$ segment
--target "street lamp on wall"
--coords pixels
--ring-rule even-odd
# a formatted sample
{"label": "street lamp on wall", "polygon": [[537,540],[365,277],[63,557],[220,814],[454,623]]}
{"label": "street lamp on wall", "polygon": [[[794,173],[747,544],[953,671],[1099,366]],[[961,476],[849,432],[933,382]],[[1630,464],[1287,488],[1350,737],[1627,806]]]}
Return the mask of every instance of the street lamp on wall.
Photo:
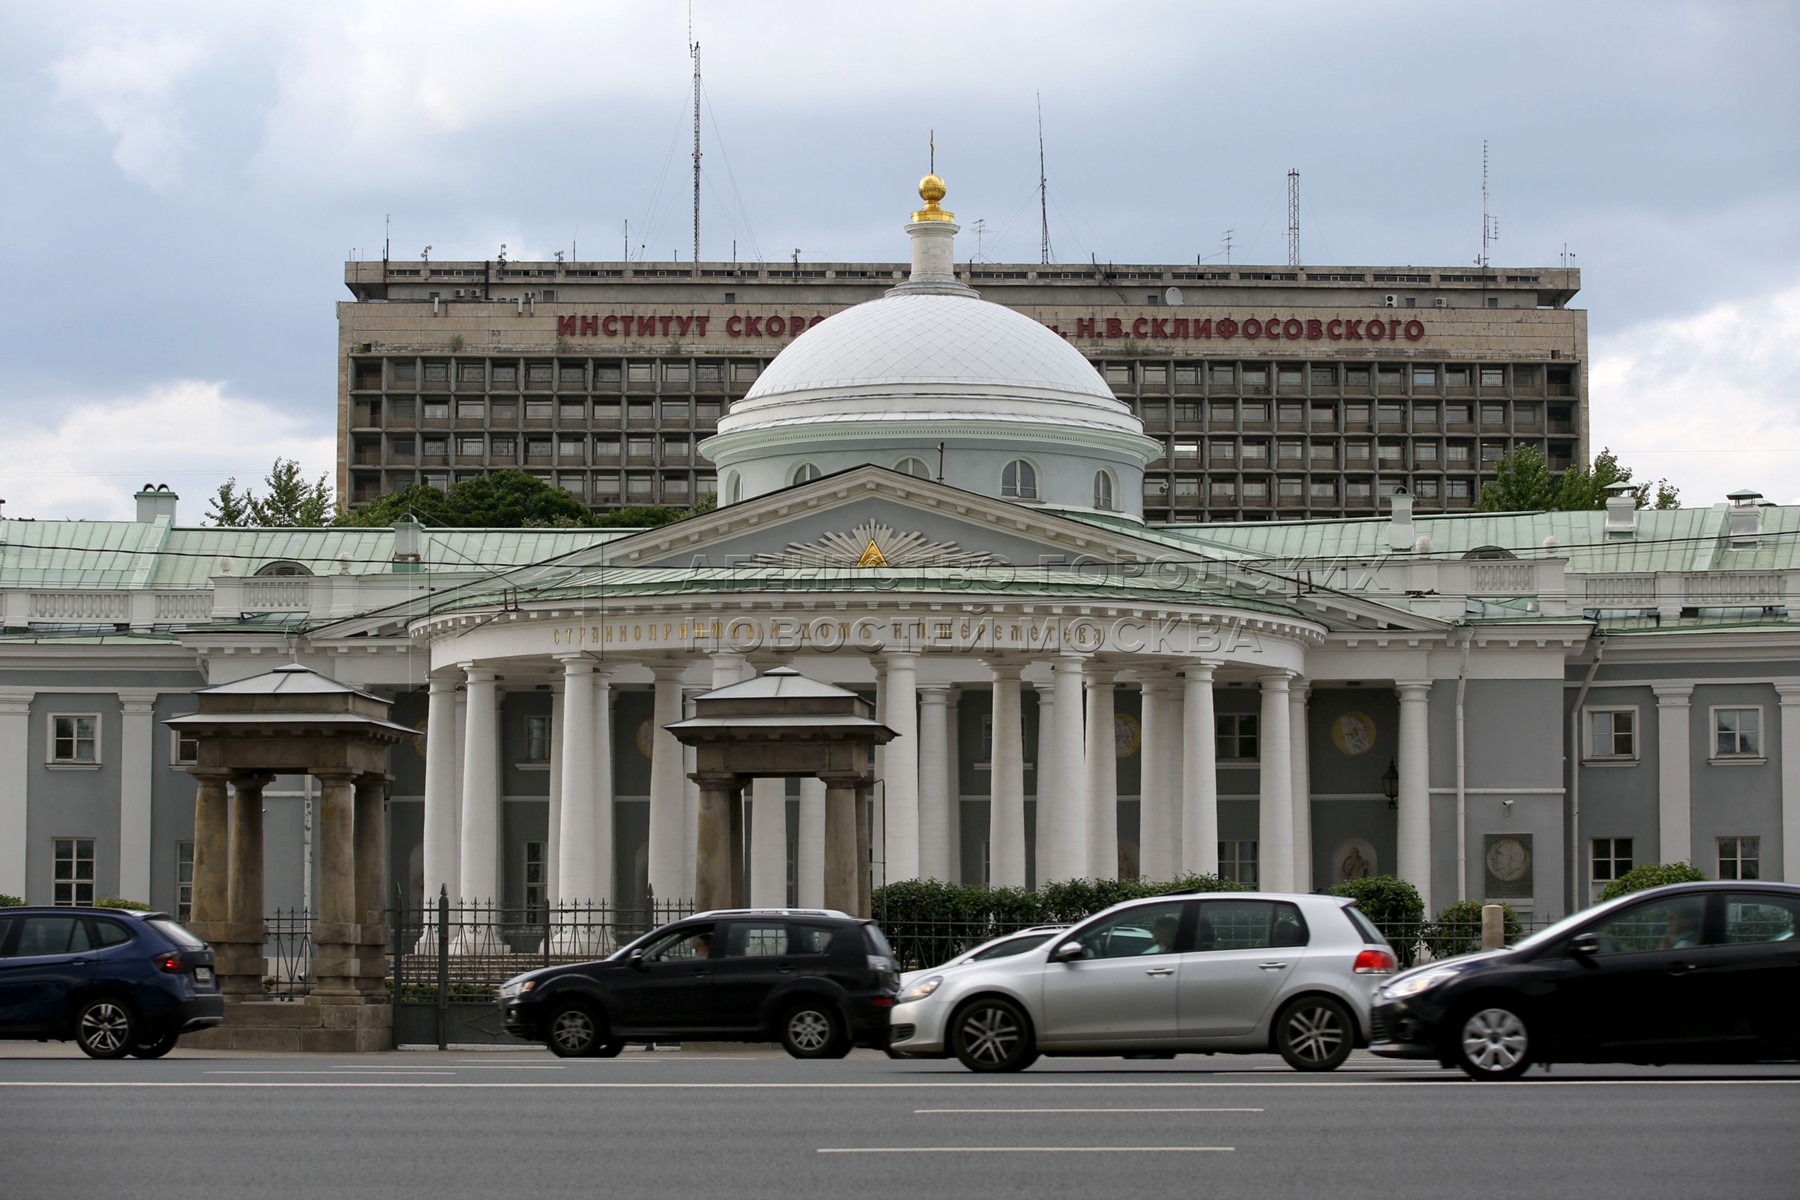
{"label": "street lamp on wall", "polygon": [[1399,778],[1395,761],[1391,759],[1389,765],[1381,778],[1382,789],[1390,809],[1397,809],[1398,784]]}

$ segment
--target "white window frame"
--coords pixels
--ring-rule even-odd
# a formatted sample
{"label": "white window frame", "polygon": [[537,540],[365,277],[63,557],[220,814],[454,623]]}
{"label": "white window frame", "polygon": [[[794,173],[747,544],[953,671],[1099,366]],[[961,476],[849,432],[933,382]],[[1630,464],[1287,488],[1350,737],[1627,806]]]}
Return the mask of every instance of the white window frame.
{"label": "white window frame", "polygon": [[[1709,713],[1709,762],[1714,764],[1749,765],[1765,763],[1764,740],[1765,723],[1762,716],[1762,706],[1755,704],[1726,704],[1711,706]],[[1755,727],[1751,735],[1754,739],[1754,749],[1726,751],[1720,748],[1720,736],[1726,733],[1720,726],[1721,713],[1755,713]],[[1726,735],[1742,739],[1744,732],[1741,728]]]}
{"label": "white window frame", "polygon": [[[1743,881],[1761,879],[1760,835],[1743,834],[1715,838],[1715,852],[1716,876],[1721,880]],[[1744,852],[1745,842],[1755,843],[1756,854],[1747,856]],[[1744,863],[1755,863],[1755,873],[1750,875],[1743,874]],[[1735,854],[1728,860],[1725,853],[1726,843],[1734,843]],[[1727,876],[1725,869],[1727,861],[1732,862],[1735,873]]]}
{"label": "white window frame", "polygon": [[[198,742],[197,735],[186,733],[179,729],[169,729],[169,765],[177,769],[197,764],[197,756]],[[182,747],[183,741],[192,743],[194,747],[194,755],[183,758]]]}
{"label": "white window frame", "polygon": [[[540,713],[538,714],[526,714],[524,718],[524,742],[522,760],[524,766],[548,767],[550,761],[554,744],[553,714]],[[534,724],[542,722],[542,741],[543,755],[533,756]]]}
{"label": "white window frame", "polygon": [[[1261,761],[1260,714],[1252,713],[1224,712],[1215,714],[1215,760],[1221,763],[1256,763]],[[1257,753],[1248,757],[1240,753],[1242,742],[1247,736],[1255,741]],[[1228,755],[1221,752],[1221,742],[1230,742],[1233,753]],[[1222,727],[1228,721],[1232,724],[1229,734]],[[1246,736],[1245,730],[1247,725],[1251,732]]]}
{"label": "white window frame", "polygon": [[[1613,837],[1594,837],[1589,839],[1589,878],[1591,891],[1596,901],[1605,886],[1636,865],[1634,838],[1627,836]],[[1607,864],[1608,874],[1602,878],[1599,868],[1602,862]],[[1603,856],[1600,852],[1600,843],[1606,843],[1608,853]],[[1619,843],[1626,843],[1626,853],[1622,856],[1619,852]],[[1620,869],[1621,862],[1625,868]]]}
{"label": "white window frame", "polygon": [[194,843],[191,839],[176,842],[175,871],[176,919],[178,923],[185,924],[191,921],[194,884],[193,877]]}
{"label": "white window frame", "polygon": [[789,474],[789,485],[797,485],[817,479],[822,476],[822,470],[814,462],[802,462],[793,467]]}
{"label": "white window frame", "polygon": [[[1599,706],[1584,708],[1582,712],[1582,724],[1583,762],[1587,764],[1612,765],[1633,765],[1639,760],[1639,747],[1642,730],[1637,706],[1621,705],[1617,706]],[[1602,714],[1615,715],[1621,713],[1630,713],[1631,727],[1629,734],[1631,748],[1628,753],[1618,753],[1614,749],[1602,754],[1595,751],[1595,717]],[[1610,735],[1615,746],[1618,735],[1615,729]]]}
{"label": "white window frame", "polygon": [[[52,839],[52,904],[62,907],[92,907],[97,894],[97,860],[95,850],[96,838],[70,835],[53,835]],[[85,843],[87,851],[86,860],[90,866],[90,878],[83,880],[71,876],[65,879],[59,872],[64,861],[72,865],[82,861],[80,846]],[[71,888],[69,900],[57,898],[58,887],[65,884]],[[71,858],[65,859],[61,856],[60,849],[63,842],[71,843]]]}
{"label": "white window frame", "polygon": [[1096,472],[1094,479],[1094,506],[1096,510],[1109,512],[1118,510],[1117,498],[1118,490],[1117,483],[1110,471],[1102,469]]}
{"label": "white window frame", "polygon": [[[1041,498],[1040,478],[1041,474],[1035,464],[1025,458],[1017,458],[1006,463],[1001,472],[1001,496],[1006,499],[1037,500]],[[1021,475],[1029,471],[1029,488],[1021,482]],[[1013,482],[1008,483],[1009,472]]]}
{"label": "white window frame", "polygon": [[[1219,874],[1221,878],[1232,879],[1254,890],[1260,890],[1260,879],[1244,879],[1240,868],[1246,863],[1252,867],[1255,874],[1260,875],[1260,848],[1258,839],[1247,839],[1221,839],[1218,844],[1219,854]],[[1244,847],[1249,847],[1249,858],[1244,858],[1241,852]]]}
{"label": "white window frame", "polygon": [[[46,725],[47,738],[46,762],[52,769],[96,770],[102,763],[102,721],[99,713],[54,713],[49,715]],[[57,729],[61,722],[78,722],[83,720],[91,722],[91,736],[85,740],[91,741],[91,756],[85,759],[78,757],[82,740],[78,726],[71,726],[72,755],[66,758],[58,756],[57,745],[61,738]]]}
{"label": "white window frame", "polygon": [[916,455],[908,455],[898,460],[894,465],[893,469],[900,473],[916,478],[929,480],[933,478],[930,468],[923,458]]}
{"label": "white window frame", "polygon": [[548,882],[549,866],[547,841],[527,841],[522,845],[521,878],[522,913],[527,923],[536,924],[541,921],[548,902]]}

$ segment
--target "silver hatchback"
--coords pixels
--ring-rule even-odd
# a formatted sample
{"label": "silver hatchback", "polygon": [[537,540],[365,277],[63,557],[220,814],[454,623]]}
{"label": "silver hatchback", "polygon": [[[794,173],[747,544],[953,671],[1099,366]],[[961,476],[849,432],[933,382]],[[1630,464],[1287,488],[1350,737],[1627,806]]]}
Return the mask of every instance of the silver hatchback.
{"label": "silver hatchback", "polygon": [[1128,901],[1103,911],[1040,947],[1018,955],[930,972],[904,988],[892,1015],[892,1050],[911,1057],[955,1057],[973,1071],[1019,1071],[1043,1055],[1169,1056],[1177,1053],[1276,1052],[1298,1070],[1333,1070],[1369,1038],[1372,993],[1398,964],[1384,937],[1346,898],[1256,893],[1174,894]]}

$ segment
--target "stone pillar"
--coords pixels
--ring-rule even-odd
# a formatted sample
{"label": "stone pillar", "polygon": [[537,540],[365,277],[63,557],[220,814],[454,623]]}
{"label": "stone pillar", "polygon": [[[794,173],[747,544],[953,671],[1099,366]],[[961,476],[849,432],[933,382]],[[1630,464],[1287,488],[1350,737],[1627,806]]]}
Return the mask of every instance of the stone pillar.
{"label": "stone pillar", "polygon": [[1293,810],[1293,845],[1294,863],[1293,890],[1309,894],[1313,889],[1313,853],[1312,849],[1309,748],[1307,707],[1310,689],[1306,683],[1296,680],[1289,690]]}
{"label": "stone pillar", "polygon": [[455,771],[455,680],[447,675],[434,675],[428,678],[428,699],[424,796],[423,867],[423,908],[427,915],[425,936],[430,937],[439,889],[446,888],[453,901],[460,896],[460,881],[457,867],[459,828]]}
{"label": "stone pillar", "polygon": [[563,668],[561,721],[575,734],[560,739],[562,819],[555,844],[559,889],[553,896],[564,905],[585,905],[611,898],[599,895],[595,877],[597,830],[595,759],[589,740],[596,725],[593,662],[584,655],[558,656]]}
{"label": "stone pillar", "polygon": [[1167,777],[1167,743],[1173,739],[1168,723],[1168,679],[1161,674],[1141,673],[1141,740],[1139,750],[1139,803],[1138,868],[1141,876],[1155,882],[1173,879],[1176,850],[1172,840],[1173,824],[1170,814],[1170,781]]}
{"label": "stone pillar", "polygon": [[[682,874],[677,895],[691,898],[697,886],[697,830],[700,799],[698,783],[693,778],[699,768],[697,747],[683,745],[681,751],[682,828],[683,844],[681,859]],[[711,689],[687,685],[681,689],[680,711],[682,720],[690,719],[697,715],[695,700]],[[742,821],[742,808],[740,804],[731,810],[734,821]],[[741,848],[743,840],[740,829],[733,837],[733,845]],[[741,876],[742,857],[734,860]]]}
{"label": "stone pillar", "polygon": [[[682,697],[679,679],[681,668],[675,665],[655,666],[655,700],[653,721],[647,857],[649,884],[657,903],[668,903],[686,899],[683,885],[688,874],[684,867],[684,809],[683,746],[665,727],[682,719]],[[696,844],[696,871],[699,850]]]}
{"label": "stone pillar", "polygon": [[1659,837],[1658,862],[1693,861],[1692,824],[1691,684],[1653,686],[1657,701],[1658,739],[1658,797]]}
{"label": "stone pillar", "polygon": [[912,880],[921,877],[921,773],[917,697],[917,656],[910,653],[891,653],[886,656],[883,674],[885,678],[883,723],[895,732],[895,737],[885,748],[884,819],[884,842],[885,882]]}
{"label": "stone pillar", "polygon": [[1397,874],[1419,890],[1427,914],[1435,912],[1431,896],[1431,851],[1429,731],[1429,680],[1396,681],[1400,702],[1398,746],[1397,843]]}
{"label": "stone pillar", "polygon": [[319,879],[312,935],[314,946],[314,996],[342,998],[356,996],[357,952],[356,887],[354,855],[354,829],[353,776],[346,772],[313,772],[322,784],[316,828]]}
{"label": "stone pillar", "polygon": [[564,809],[563,786],[564,779],[563,748],[566,738],[565,688],[562,679],[554,679],[549,683],[552,703],[551,708],[547,771],[547,850],[544,871],[545,894],[552,906],[563,896],[562,858],[564,843],[563,823]]}
{"label": "stone pillar", "polygon": [[[1780,712],[1781,811],[1782,849],[1781,878],[1790,883],[1800,882],[1800,683],[1776,683]],[[1769,733],[1765,729],[1762,733],[1764,754],[1768,753]],[[1769,879],[1773,874],[1765,870],[1764,877]]]}
{"label": "stone pillar", "polygon": [[[1057,779],[1053,794],[1053,811],[1048,814],[1040,797],[1038,816],[1040,831],[1048,824],[1053,828],[1052,853],[1038,861],[1038,885],[1085,877],[1091,872],[1087,856],[1089,795],[1084,727],[1084,660],[1075,654],[1062,654],[1054,661],[1052,689],[1054,697],[1051,737],[1047,747],[1040,743],[1040,760],[1046,761]],[[1040,766],[1040,786],[1044,772]]]}
{"label": "stone pillar", "polygon": [[153,727],[154,692],[138,693],[120,692],[122,715],[120,756],[120,806],[119,810],[118,895],[147,903],[150,899],[152,782],[160,774],[154,748],[156,732]]}
{"label": "stone pillar", "polygon": [[193,894],[189,926],[196,935],[207,941],[222,940],[229,934],[227,924],[230,919],[227,784],[231,774],[228,770],[192,767],[188,770],[197,780],[194,826]]}
{"label": "stone pillar", "polygon": [[856,809],[861,796],[858,777],[824,777],[825,794],[823,906],[853,914],[858,912],[861,899],[858,877],[865,872],[857,859],[857,826]]}
{"label": "stone pillar", "polygon": [[355,778],[353,814],[354,900],[359,931],[358,936],[357,989],[371,1000],[384,997],[386,930],[384,919],[387,854],[385,785],[391,777],[385,774],[369,773]]}
{"label": "stone pillar", "polygon": [[592,788],[593,834],[592,867],[588,878],[594,904],[615,904],[615,780],[612,696],[609,671],[596,668],[593,677],[592,719],[588,725],[570,730],[579,737],[584,733],[589,737]]}
{"label": "stone pillar", "polygon": [[696,884],[694,903],[697,911],[738,907],[740,902],[733,888],[733,861],[741,849],[731,843],[732,808],[738,805],[743,779],[733,773],[696,773],[695,783],[699,784],[700,796],[696,835]]}
{"label": "stone pillar", "polygon": [[992,702],[992,745],[990,768],[989,884],[993,887],[1022,887],[1025,883],[1025,859],[1022,718],[1019,668],[1008,663],[990,663],[993,681]]}
{"label": "stone pillar", "polygon": [[499,720],[496,672],[467,663],[461,665],[467,677],[460,868],[462,898],[471,902],[490,903],[498,901],[499,807],[498,788]]}
{"label": "stone pillar", "polygon": [[787,907],[787,781],[780,777],[757,777],[751,786],[751,795],[748,903],[754,907]]}
{"label": "stone pillar", "polygon": [[1062,780],[1052,765],[1055,713],[1054,687],[1032,684],[1037,700],[1035,719],[1035,747],[1032,795],[1035,809],[1033,870],[1027,873],[1030,886],[1037,888],[1052,877],[1045,874],[1047,864],[1055,863],[1057,855],[1056,814],[1059,810]]}
{"label": "stone pillar", "polygon": [[1289,695],[1289,676],[1283,672],[1258,676],[1261,691],[1259,795],[1259,890],[1267,892],[1291,892],[1293,888],[1293,802]]}
{"label": "stone pillar", "polygon": [[1090,669],[1085,680],[1087,692],[1086,756],[1089,800],[1086,819],[1087,857],[1087,876],[1112,880],[1118,876],[1117,798],[1117,765],[1115,735],[1114,671]]}
{"label": "stone pillar", "polygon": [[[946,881],[952,878],[949,855],[951,815],[948,714],[948,686],[921,686],[918,731],[919,804],[918,809],[919,848],[919,871],[922,878]],[[1040,798],[1039,812],[1041,822],[1043,809]]]}
{"label": "stone pillar", "polygon": [[948,802],[947,848],[948,872],[945,878],[947,882],[959,883],[963,881],[962,854],[962,766],[959,715],[960,691],[953,685],[946,700],[946,760],[943,768],[948,774]]}
{"label": "stone pillar", "polygon": [[826,906],[825,892],[826,852],[826,786],[820,779],[807,777],[800,780],[796,848],[796,902],[799,907],[818,908]]}
{"label": "stone pillar", "polygon": [[228,837],[227,904],[223,934],[209,939],[215,947],[221,992],[242,999],[262,999],[263,957],[264,879],[263,836],[263,790],[275,777],[265,773],[239,773],[232,777],[231,814]]}
{"label": "stone pillar", "polygon": [[1218,814],[1215,717],[1213,687],[1214,664],[1198,663],[1184,668],[1184,699],[1185,749],[1182,781],[1183,833],[1182,871],[1216,876],[1219,870],[1218,845]]}
{"label": "stone pillar", "polygon": [[28,833],[28,785],[32,770],[30,751],[30,714],[33,692],[25,689],[0,689],[0,892],[28,897],[27,872],[30,840]]}
{"label": "stone pillar", "polygon": [[1170,858],[1174,878],[1182,873],[1182,850],[1184,843],[1184,827],[1185,715],[1185,695],[1179,680],[1172,677],[1169,682],[1168,709],[1168,736],[1165,774],[1170,827]]}

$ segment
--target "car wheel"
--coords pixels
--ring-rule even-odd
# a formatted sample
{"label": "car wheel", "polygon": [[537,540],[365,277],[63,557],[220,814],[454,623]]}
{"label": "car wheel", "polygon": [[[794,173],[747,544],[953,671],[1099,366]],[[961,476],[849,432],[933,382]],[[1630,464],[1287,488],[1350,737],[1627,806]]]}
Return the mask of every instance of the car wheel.
{"label": "car wheel", "polygon": [[583,1002],[568,1002],[553,1010],[548,1019],[546,1041],[553,1053],[559,1057],[600,1057],[605,1043],[600,1018],[591,1006]]}
{"label": "car wheel", "polygon": [[617,1058],[627,1045],[624,1041],[612,1041],[600,1044],[594,1052],[594,1057],[605,1058]]}
{"label": "car wheel", "polygon": [[849,1040],[841,1015],[829,1003],[817,1001],[803,1001],[790,1008],[783,1019],[781,1029],[782,1045],[791,1056],[800,1059],[834,1059],[846,1057],[850,1047]]}
{"label": "car wheel", "polygon": [[1509,1080],[1521,1076],[1532,1063],[1533,1047],[1529,1026],[1516,1008],[1502,1003],[1466,1011],[1453,1027],[1456,1040],[1453,1049],[1456,1063],[1470,1078],[1478,1080]]}
{"label": "car wheel", "polygon": [[89,1056],[98,1059],[115,1059],[128,1055],[137,1044],[137,1021],[131,1009],[123,1002],[114,998],[102,998],[87,1002],[77,1013],[75,1021],[75,1039],[80,1049]]}
{"label": "car wheel", "polygon": [[153,1059],[162,1057],[171,1051],[179,1040],[178,1032],[168,1031],[152,1039],[141,1041],[131,1049],[130,1054],[141,1059]]}
{"label": "car wheel", "polygon": [[1342,1003],[1330,997],[1316,996],[1303,998],[1284,1009],[1276,1020],[1275,1047],[1290,1067],[1300,1071],[1333,1071],[1348,1058],[1354,1043],[1353,1018]]}
{"label": "car wheel", "polygon": [[1028,1021],[1018,1006],[1003,998],[988,998],[975,1001],[955,1016],[952,1034],[952,1048],[958,1060],[969,1070],[980,1072],[1009,1072],[1022,1070],[1036,1060],[1038,1055]]}

